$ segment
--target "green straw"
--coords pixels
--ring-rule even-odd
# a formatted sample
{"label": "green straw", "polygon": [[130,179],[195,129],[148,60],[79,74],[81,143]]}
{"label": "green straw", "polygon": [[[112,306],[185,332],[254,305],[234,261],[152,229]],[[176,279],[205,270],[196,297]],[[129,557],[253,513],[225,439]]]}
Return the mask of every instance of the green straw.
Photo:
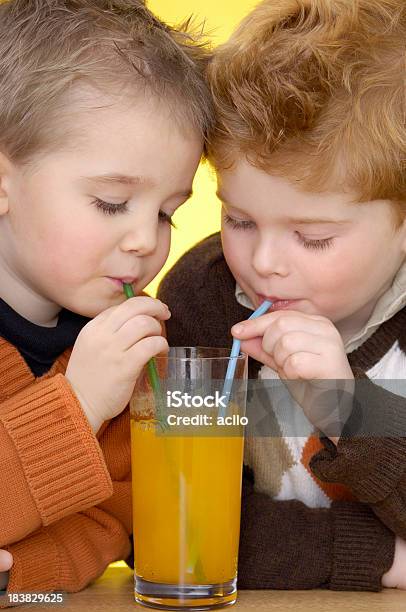
{"label": "green straw", "polygon": [[[155,405],[157,421],[158,421],[162,429],[168,429],[169,427],[164,418],[164,412],[162,404],[162,400],[161,385],[155,360],[153,357],[147,362],[148,379],[155,397]],[[123,283],[123,289],[127,299],[134,297],[134,292],[131,283]]]}
{"label": "green straw", "polygon": [[[160,392],[161,388],[160,387],[160,383],[155,361],[153,358],[148,361],[147,367],[148,369],[148,377],[151,385],[154,392]],[[123,283],[124,292],[127,298],[135,297],[135,295],[131,284],[127,283]]]}
{"label": "green straw", "polygon": [[[156,401],[156,409],[158,420],[162,428],[165,429],[169,427],[165,422],[161,410],[161,387],[155,359],[151,358],[147,364],[148,375],[149,381],[153,390]],[[196,577],[202,584],[205,582],[205,578],[201,561],[195,545],[192,544],[189,554],[189,558],[187,564],[188,571],[195,573]],[[132,285],[128,283],[123,283],[123,289],[127,299],[135,297],[133,290]],[[191,528],[188,524],[187,531],[190,534]]]}

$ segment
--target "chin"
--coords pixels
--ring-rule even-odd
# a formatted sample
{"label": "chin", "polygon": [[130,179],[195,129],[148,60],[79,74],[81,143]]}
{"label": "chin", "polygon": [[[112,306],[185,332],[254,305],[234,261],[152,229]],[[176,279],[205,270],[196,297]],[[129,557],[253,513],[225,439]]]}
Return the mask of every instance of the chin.
{"label": "chin", "polygon": [[64,306],[69,310],[77,314],[85,317],[91,319],[95,318],[97,316],[107,309],[113,306],[117,306],[125,300],[119,298],[115,300],[110,300],[109,303],[91,304],[84,304],[80,305],[76,304],[71,306]]}

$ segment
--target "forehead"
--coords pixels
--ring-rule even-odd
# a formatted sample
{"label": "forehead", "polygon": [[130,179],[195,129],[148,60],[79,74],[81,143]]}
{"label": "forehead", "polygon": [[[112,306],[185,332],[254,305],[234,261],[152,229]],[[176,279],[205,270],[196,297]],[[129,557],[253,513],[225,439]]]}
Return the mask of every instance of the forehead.
{"label": "forehead", "polygon": [[124,176],[153,176],[158,181],[172,174],[176,176],[190,172],[190,166],[198,163],[202,152],[203,144],[201,136],[191,129],[181,129],[173,119],[170,109],[148,96],[142,96],[138,98],[112,97],[96,93],[94,98],[77,99],[75,105],[64,115],[68,136],[59,154],[70,154],[71,163],[87,165],[81,174],[101,176],[110,174],[112,168]]}
{"label": "forehead", "polygon": [[344,192],[340,193],[327,192],[319,193],[310,193],[300,189],[299,185],[283,177],[272,175],[252,165],[244,159],[239,159],[228,169],[217,170],[218,188],[218,193],[221,200],[230,206],[253,213],[286,218],[304,215],[327,220],[339,218],[344,221],[354,219],[362,215],[366,205],[355,202],[354,194]]}
{"label": "forehead", "polygon": [[157,129],[170,126],[174,135],[180,135],[187,139],[202,139],[198,129],[183,118],[183,104],[179,103],[176,107],[178,112],[174,112],[174,104],[169,100],[161,99],[146,88],[134,83],[118,85],[113,89],[111,84],[107,83],[104,90],[87,82],[79,82],[62,95],[56,104],[50,107],[48,115],[48,125],[44,125],[43,139],[50,151],[50,144],[54,143],[53,150],[76,147],[85,148],[91,139],[114,140],[117,136],[122,138],[128,133],[127,141],[131,139],[135,131],[139,132],[143,130],[151,132],[155,123]]}
{"label": "forehead", "polygon": [[132,92],[128,88],[119,96],[110,96],[106,94],[99,94],[89,101],[89,96],[83,101],[76,104],[73,118],[80,130],[85,132],[88,137],[113,140],[117,138],[124,138],[126,142],[132,142],[138,134],[142,136],[150,135],[152,137],[160,133],[162,139],[171,135],[175,138],[190,140],[198,139],[198,133],[185,121],[181,126],[170,105],[145,91],[137,95]]}

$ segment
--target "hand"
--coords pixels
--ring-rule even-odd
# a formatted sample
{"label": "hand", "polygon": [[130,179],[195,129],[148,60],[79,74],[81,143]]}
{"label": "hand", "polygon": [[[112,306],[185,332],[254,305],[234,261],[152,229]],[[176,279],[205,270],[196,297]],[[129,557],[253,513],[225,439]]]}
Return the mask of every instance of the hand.
{"label": "hand", "polygon": [[7,588],[9,577],[9,571],[13,564],[13,559],[12,554],[5,550],[0,549],[0,590],[4,590]]}
{"label": "hand", "polygon": [[342,339],[337,329],[331,321],[325,317],[317,315],[310,315],[291,310],[285,310],[268,313],[256,319],[243,321],[234,326],[231,331],[233,336],[241,340],[241,350],[276,371],[293,397],[303,409],[306,416],[316,427],[326,432],[336,444],[339,434],[352,409],[352,398],[354,387],[354,377],[346,355]]}
{"label": "hand", "polygon": [[103,422],[116,416],[126,407],[132,395],[136,381],[146,363],[154,356],[168,349],[167,340],[163,337],[160,321],[167,320],[170,316],[169,308],[158,300],[148,297],[134,297],[99,314],[82,329],[74,345],[65,375],[77,396],[94,431],[98,430]]}
{"label": "hand", "polygon": [[389,588],[394,588],[406,590],[406,542],[400,538],[396,536],[395,547],[395,552],[393,564],[389,571],[382,576],[382,586]]}

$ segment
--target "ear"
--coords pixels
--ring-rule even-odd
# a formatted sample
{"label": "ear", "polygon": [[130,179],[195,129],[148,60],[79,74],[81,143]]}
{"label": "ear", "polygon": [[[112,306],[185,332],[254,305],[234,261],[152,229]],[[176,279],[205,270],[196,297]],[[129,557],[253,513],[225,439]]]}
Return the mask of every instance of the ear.
{"label": "ear", "polygon": [[11,175],[12,169],[12,164],[8,157],[4,153],[0,151],[0,216],[8,213],[9,207],[9,197],[8,190],[9,180]]}

